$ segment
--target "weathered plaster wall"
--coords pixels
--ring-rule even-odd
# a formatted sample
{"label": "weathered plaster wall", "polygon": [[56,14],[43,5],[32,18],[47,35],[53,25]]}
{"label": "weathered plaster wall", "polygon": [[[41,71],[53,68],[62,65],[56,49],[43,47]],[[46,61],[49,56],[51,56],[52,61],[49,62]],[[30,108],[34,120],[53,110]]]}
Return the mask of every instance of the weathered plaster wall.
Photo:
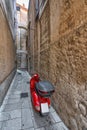
{"label": "weathered plaster wall", "polygon": [[[6,18],[6,16],[2,8],[0,6],[0,106],[6,93],[10,83],[13,76],[13,74],[11,74],[15,69],[16,66],[15,61],[16,60],[15,53],[15,47],[12,35],[8,22]],[[5,85],[4,83],[5,81],[6,80],[6,83]],[[10,80],[8,82],[6,79]],[[4,84],[4,85],[4,87],[1,85]],[[8,76],[10,78],[7,78]]]}

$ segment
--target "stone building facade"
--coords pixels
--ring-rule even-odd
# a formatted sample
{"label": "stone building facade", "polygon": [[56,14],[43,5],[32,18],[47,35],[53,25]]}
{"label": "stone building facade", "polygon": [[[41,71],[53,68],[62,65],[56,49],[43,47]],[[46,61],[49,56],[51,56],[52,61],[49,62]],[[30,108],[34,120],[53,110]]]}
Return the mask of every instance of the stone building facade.
{"label": "stone building facade", "polygon": [[10,84],[15,72],[16,64],[16,57],[15,53],[16,55],[15,38],[15,29],[16,15],[16,11],[15,0],[11,1],[12,0],[0,0],[0,105],[1,105],[5,95],[9,87],[9,83]]}
{"label": "stone building facade", "polygon": [[[35,34],[34,36],[35,32],[35,9],[34,11],[35,7],[35,0],[29,1],[30,3],[29,2],[28,16],[28,44],[27,42],[28,50],[28,71],[32,73],[34,72],[34,48]],[[31,12],[33,13],[30,13]]]}
{"label": "stone building facade", "polygon": [[52,97],[52,103],[56,110],[67,125],[68,126],[70,130],[87,130],[87,1],[85,0],[39,0],[30,0],[29,16],[28,21],[29,19],[29,28],[28,32],[29,38],[28,37],[29,55],[29,64],[30,64],[29,68],[29,72],[35,72],[39,73],[42,79],[47,79],[53,83],[55,87],[55,92],[53,96]]}
{"label": "stone building facade", "polygon": [[27,30],[27,11],[28,11],[26,7],[24,6],[26,5],[21,5],[17,3],[16,5],[17,13],[17,33],[16,37],[17,35],[16,39],[17,53],[17,68],[24,69],[28,68],[27,67],[27,53],[26,44]]}

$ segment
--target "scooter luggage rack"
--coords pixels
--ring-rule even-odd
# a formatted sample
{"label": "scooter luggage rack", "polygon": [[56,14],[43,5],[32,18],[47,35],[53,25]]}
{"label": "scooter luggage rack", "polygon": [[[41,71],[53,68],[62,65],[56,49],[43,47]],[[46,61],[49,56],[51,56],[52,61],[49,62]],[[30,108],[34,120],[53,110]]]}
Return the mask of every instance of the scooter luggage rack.
{"label": "scooter luggage rack", "polygon": [[54,91],[54,86],[48,81],[38,81],[40,82],[36,83],[36,90],[39,95],[43,97],[50,97]]}

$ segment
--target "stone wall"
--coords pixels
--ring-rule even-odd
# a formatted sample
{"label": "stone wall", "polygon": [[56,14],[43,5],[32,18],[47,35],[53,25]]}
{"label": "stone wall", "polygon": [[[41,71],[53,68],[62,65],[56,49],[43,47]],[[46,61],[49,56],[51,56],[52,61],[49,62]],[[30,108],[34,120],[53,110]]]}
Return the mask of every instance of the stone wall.
{"label": "stone wall", "polygon": [[34,66],[35,70],[34,68],[35,72],[38,72],[38,22],[36,22],[35,31],[36,29],[35,33],[35,37],[34,48],[35,55],[34,56]]}
{"label": "stone wall", "polygon": [[[7,20],[5,16],[6,16],[6,15],[1,6],[0,7],[0,98],[1,100],[2,99],[1,101],[0,99],[0,104],[1,106],[1,103],[3,99],[9,86],[9,84],[13,76],[13,75],[10,74],[15,70],[16,65],[15,62],[16,59],[15,54],[15,47],[11,31]],[[7,84],[6,83],[4,87],[2,87],[2,85],[3,83],[4,85],[5,79]],[[10,80],[8,82],[6,79]],[[9,76],[10,78],[6,78]],[[2,91],[3,89],[3,93]]]}
{"label": "stone wall", "polygon": [[22,53],[21,56],[21,66],[20,67],[24,69],[27,69],[27,56],[26,46],[26,42],[27,30],[23,28],[20,28],[20,48],[21,50],[26,52],[26,53]]}
{"label": "stone wall", "polygon": [[[60,115],[64,120],[67,125],[73,130],[73,129],[76,130],[83,130],[81,129],[83,126],[87,128],[86,124],[87,118],[86,120],[87,110],[87,102],[86,100],[87,96],[87,91],[86,87],[87,81],[87,71],[86,73],[87,67],[87,59],[86,55],[87,51],[86,37],[84,38],[83,34],[80,33],[83,32],[86,34],[85,29],[87,28],[87,24],[84,24],[79,28],[74,31],[70,34],[68,34],[59,39],[59,40],[50,46],[50,72],[49,77],[51,82],[54,83],[55,87],[56,90],[54,95],[53,96],[53,103],[56,109]],[[77,32],[79,32],[80,36],[79,37]],[[85,124],[81,123],[84,121]],[[85,40],[82,40],[83,39]]]}
{"label": "stone wall", "polygon": [[[60,116],[69,128],[71,130],[86,130],[87,128],[87,4],[86,0],[58,0],[60,1],[54,0],[48,0],[48,1],[41,15],[35,22],[36,27],[35,34],[34,55],[34,64],[35,62],[34,68],[35,72],[39,72],[41,78],[50,80],[54,85],[55,87],[55,92],[53,96],[52,97],[52,103],[59,114]],[[32,50],[32,54],[33,56],[33,52]]]}
{"label": "stone wall", "polygon": [[[52,0],[50,2],[50,27],[51,33],[50,31],[51,36],[50,49],[50,69],[49,78],[52,83],[54,83],[55,87],[56,90],[54,95],[53,96],[53,103],[57,111],[70,129],[73,130],[80,130],[87,129],[87,116],[86,118],[87,112],[87,87],[86,89],[87,83],[87,55],[86,57],[87,49],[87,14],[87,6],[86,1],[77,1],[79,0],[73,1],[68,1],[64,0],[57,2],[58,1],[53,2]],[[58,9],[58,13],[55,13],[57,9]]]}
{"label": "stone wall", "polygon": [[29,8],[28,12],[29,10],[28,15],[28,48],[29,46],[28,53],[28,70],[30,74],[34,73],[34,46],[35,42],[34,44],[35,40],[35,0],[30,0]]}
{"label": "stone wall", "polygon": [[[48,62],[49,56],[49,49],[50,33],[50,24],[49,9],[49,3],[47,3],[43,13],[40,18],[38,23],[37,21],[36,24],[36,36],[35,34],[36,40],[35,38],[35,43],[34,48],[35,46],[35,51],[33,51],[38,53],[35,53],[35,60],[34,60],[35,62],[34,67],[36,72],[38,71],[42,77],[43,78],[48,79],[49,71],[48,72],[49,68],[49,60]],[[36,65],[36,64],[40,67],[39,68],[37,70]],[[39,65],[38,65],[38,61],[39,61]]]}

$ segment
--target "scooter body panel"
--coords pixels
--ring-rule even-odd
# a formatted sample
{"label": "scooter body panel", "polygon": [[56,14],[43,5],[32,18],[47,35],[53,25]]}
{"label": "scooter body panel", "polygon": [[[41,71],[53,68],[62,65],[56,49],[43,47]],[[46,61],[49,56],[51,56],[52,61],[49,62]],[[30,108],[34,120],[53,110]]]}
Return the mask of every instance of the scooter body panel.
{"label": "scooter body panel", "polygon": [[[42,115],[47,115],[49,113],[49,109],[51,104],[50,96],[46,97],[47,96],[42,96],[37,92],[36,87],[36,82],[37,84],[40,80],[37,74],[33,76],[30,81],[30,89],[31,95],[32,103],[36,111],[40,112]],[[46,91],[45,93],[47,93]]]}
{"label": "scooter body panel", "polygon": [[[50,102],[50,98],[44,98],[44,97],[40,97],[40,96],[38,96],[38,94],[35,91],[34,92],[32,92],[31,96],[32,96],[32,103],[33,103],[33,105],[35,107],[35,109],[40,112],[41,109],[41,107],[44,107],[42,109],[44,108],[45,109],[45,105],[47,110],[47,105],[49,109],[51,102]],[[46,104],[48,104],[46,105]],[[42,104],[42,105],[41,105]],[[48,112],[48,111],[47,111]]]}

